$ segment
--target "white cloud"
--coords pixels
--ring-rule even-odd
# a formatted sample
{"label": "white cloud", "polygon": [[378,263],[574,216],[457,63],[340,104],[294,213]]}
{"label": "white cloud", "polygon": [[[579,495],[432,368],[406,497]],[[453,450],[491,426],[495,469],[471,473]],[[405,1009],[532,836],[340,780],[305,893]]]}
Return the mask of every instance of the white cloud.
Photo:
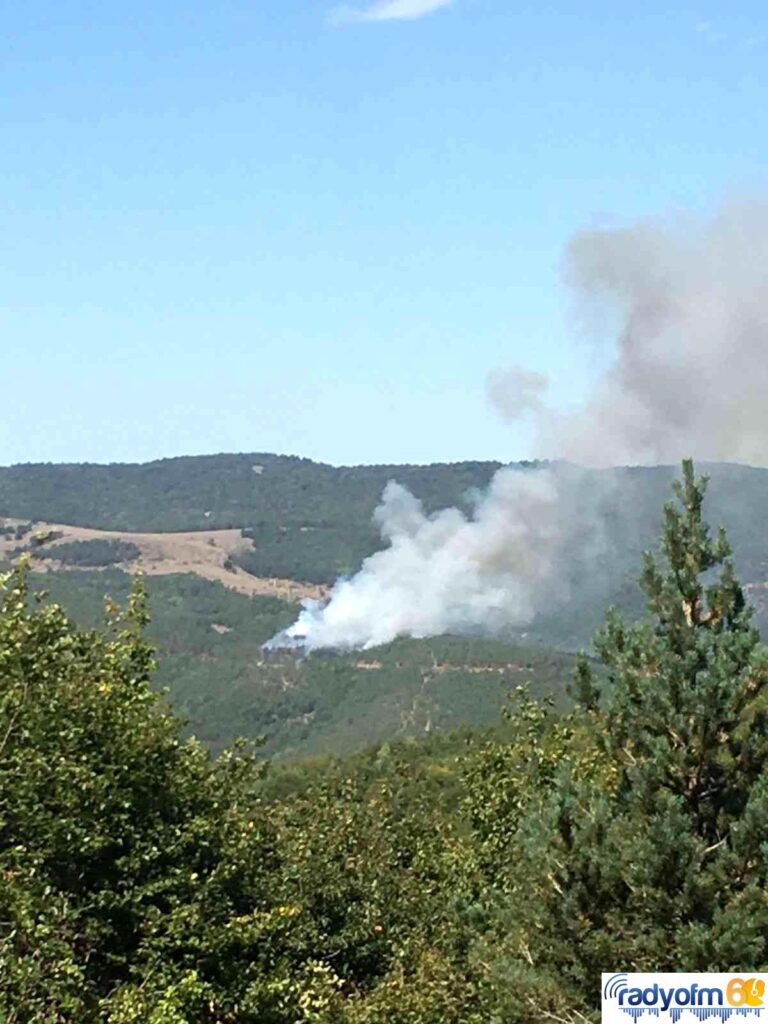
{"label": "white cloud", "polygon": [[453,0],[379,0],[366,8],[358,9],[344,6],[336,8],[331,12],[331,19],[336,22],[347,22],[360,21],[373,22],[393,20],[413,20],[423,17],[451,4]]}

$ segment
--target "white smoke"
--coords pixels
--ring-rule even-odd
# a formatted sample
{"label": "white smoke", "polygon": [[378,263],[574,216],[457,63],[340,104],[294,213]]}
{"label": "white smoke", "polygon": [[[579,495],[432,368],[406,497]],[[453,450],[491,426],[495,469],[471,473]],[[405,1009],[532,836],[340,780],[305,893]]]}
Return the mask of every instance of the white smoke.
{"label": "white smoke", "polygon": [[[537,427],[538,456],[596,465],[675,462],[688,453],[698,458],[766,463],[768,451],[768,204],[730,205],[709,221],[647,222],[627,229],[583,231],[567,249],[567,278],[577,295],[581,321],[591,325],[595,342],[609,346],[608,365],[580,410],[565,414],[546,405],[547,377],[523,367],[491,375],[489,396],[508,418],[531,417]],[[427,517],[415,496],[390,482],[375,516],[388,547],[368,558],[354,578],[337,581],[326,604],[308,604],[293,627],[271,641],[272,646],[369,647],[406,635],[416,637],[529,624],[543,603],[558,597],[560,555],[567,549],[586,562],[600,549],[603,523],[599,495],[581,487],[578,511],[562,470],[520,471],[500,469],[469,518],[452,508]]]}
{"label": "white smoke", "polygon": [[308,601],[296,624],[270,642],[275,647],[300,644],[307,650],[324,647],[366,648],[385,643],[403,635],[425,637],[453,631],[488,630],[531,622],[543,584],[551,578],[561,529],[557,485],[552,471],[527,471],[505,468],[496,473],[485,495],[478,499],[470,518],[454,507],[426,516],[421,504],[408,490],[393,481],[388,484],[374,516],[388,547],[367,558],[354,578],[338,580],[326,605]]}

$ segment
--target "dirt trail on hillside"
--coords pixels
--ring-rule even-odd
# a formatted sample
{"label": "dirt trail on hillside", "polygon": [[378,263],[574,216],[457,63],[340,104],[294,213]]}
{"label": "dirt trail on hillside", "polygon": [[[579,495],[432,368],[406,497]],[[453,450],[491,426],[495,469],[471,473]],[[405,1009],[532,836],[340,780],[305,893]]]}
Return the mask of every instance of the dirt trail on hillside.
{"label": "dirt trail on hillside", "polygon": [[[273,596],[289,601],[311,598],[319,599],[325,596],[327,587],[285,579],[254,576],[237,567],[227,567],[228,560],[233,554],[254,549],[253,541],[243,537],[239,529],[182,532],[176,533],[144,533],[95,529],[36,521],[31,531],[21,541],[0,536],[0,558],[11,557],[19,548],[28,549],[30,538],[51,532],[60,533],[60,537],[44,544],[49,556],[59,545],[76,541],[115,540],[132,543],[141,551],[141,557],[133,562],[117,563],[113,566],[131,574],[143,573],[148,576],[190,573],[222,584],[228,588],[247,595]],[[100,571],[81,566],[66,565],[52,557],[38,559],[32,558],[32,569],[38,572],[79,570],[84,571]],[[4,520],[8,524],[16,525],[19,520]]]}

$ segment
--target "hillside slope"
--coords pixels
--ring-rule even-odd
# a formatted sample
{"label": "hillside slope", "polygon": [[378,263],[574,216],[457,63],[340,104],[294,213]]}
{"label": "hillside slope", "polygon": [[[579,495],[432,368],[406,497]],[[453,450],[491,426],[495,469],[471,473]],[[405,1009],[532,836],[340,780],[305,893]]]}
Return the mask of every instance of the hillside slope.
{"label": "hillside slope", "polygon": [[[370,520],[386,483],[393,478],[411,489],[430,512],[453,504],[468,509],[474,492],[485,487],[500,463],[468,462],[451,464],[336,467],[296,457],[259,453],[174,458],[141,465],[22,465],[0,468],[0,516],[116,531],[150,533],[245,529],[256,543],[255,552],[240,552],[266,562],[292,559],[297,571],[268,571],[260,574],[331,583],[338,573],[355,571],[361,557],[380,545]],[[606,520],[610,537],[620,538],[627,562],[634,564],[637,551],[651,543],[658,534],[662,504],[668,499],[677,466],[588,471],[585,479],[606,492]],[[713,476],[706,503],[711,523],[726,522],[740,558],[757,580],[768,563],[768,545],[761,525],[768,506],[768,470],[728,464],[699,465]]]}
{"label": "hillside slope", "polygon": [[363,557],[379,545],[370,517],[388,480],[394,477],[416,490],[430,510],[465,501],[468,491],[486,486],[498,463],[466,463],[426,466],[333,467],[294,457],[258,453],[169,459],[142,465],[24,465],[0,469],[0,516],[39,520],[110,530],[152,532],[245,528],[256,541],[256,551],[243,557],[242,567],[257,575],[290,578],[316,583],[330,583],[340,573],[354,572]]}
{"label": "hillside slope", "polygon": [[103,530],[57,523],[3,519],[0,523],[0,561],[13,560],[24,554],[31,555],[31,569],[38,572],[61,572],[78,568],[103,569],[110,566],[129,573],[150,576],[165,576],[189,573],[249,596],[270,596],[293,602],[306,598],[320,599],[327,592],[325,587],[288,579],[256,576],[239,567],[233,560],[253,550],[253,542],[238,529],[158,533],[146,533],[112,530]]}
{"label": "hillside slope", "polygon": [[[274,597],[244,595],[191,575],[148,578],[152,618],[149,634],[158,651],[157,685],[168,688],[174,708],[189,721],[189,729],[216,751],[240,736],[265,738],[264,753],[281,757],[356,751],[369,744],[397,738],[421,737],[465,724],[485,725],[495,723],[508,694],[520,684],[530,684],[535,693],[562,695],[571,672],[572,658],[565,654],[492,640],[447,637],[421,641],[403,640],[364,654],[265,657],[260,645],[294,618],[298,607]],[[96,628],[104,620],[104,595],[124,603],[132,581],[126,573],[110,568],[98,573],[79,570],[33,578],[33,584],[64,605],[79,623]]]}
{"label": "hillside slope", "polygon": [[[0,559],[33,548],[35,568],[50,570],[38,581],[85,623],[99,622],[106,592],[118,599],[127,595],[131,574],[141,567],[148,575],[154,619],[151,630],[160,654],[160,680],[197,733],[216,749],[239,735],[265,735],[269,752],[283,754],[348,750],[393,736],[418,735],[467,722],[485,723],[494,717],[506,691],[529,677],[535,688],[563,693],[572,661],[552,651],[573,651],[587,644],[611,602],[633,615],[644,611],[637,581],[642,550],[655,543],[676,468],[617,469],[584,476],[584,486],[604,494],[601,551],[575,548],[558,570],[571,598],[527,627],[491,641],[466,638],[407,641],[365,655],[276,661],[264,660],[260,644],[295,618],[299,598],[319,595],[338,573],[351,572],[381,543],[369,521],[383,487],[392,477],[406,483],[430,510],[454,503],[470,508],[472,490],[484,486],[498,467],[496,463],[465,463],[445,466],[336,468],[282,456],[242,455],[167,460],[145,466],[22,466],[0,470],[0,512],[8,518]],[[705,515],[713,525],[725,522],[735,548],[737,565],[764,630],[768,627],[768,537],[763,525],[768,507],[768,470],[714,464]],[[526,674],[508,668],[518,664],[532,665]],[[38,532],[49,537],[41,546],[33,540]],[[453,644],[449,658],[442,646]]]}
{"label": "hillside slope", "polygon": [[[26,465],[0,469],[0,515],[124,533],[182,533],[244,529],[246,544],[235,535],[227,542],[231,568],[239,570],[238,585],[252,586],[245,575],[328,586],[340,575],[354,573],[366,556],[382,545],[370,519],[386,483],[393,478],[408,486],[430,511],[454,504],[469,511],[473,494],[484,487],[500,465],[489,461],[423,466],[335,467],[300,458],[259,453],[178,458],[141,465]],[[676,466],[584,472],[583,493],[602,493],[601,549],[575,547],[559,572],[578,600],[558,609],[555,617],[534,624],[533,636],[571,648],[585,642],[609,602],[632,608],[641,551],[654,544],[660,530],[662,505],[669,497]],[[768,581],[768,540],[763,525],[768,507],[768,470],[718,463],[705,467],[713,476],[707,499],[707,517],[714,526],[725,521],[735,548],[739,570],[761,603],[766,605],[764,584]]]}

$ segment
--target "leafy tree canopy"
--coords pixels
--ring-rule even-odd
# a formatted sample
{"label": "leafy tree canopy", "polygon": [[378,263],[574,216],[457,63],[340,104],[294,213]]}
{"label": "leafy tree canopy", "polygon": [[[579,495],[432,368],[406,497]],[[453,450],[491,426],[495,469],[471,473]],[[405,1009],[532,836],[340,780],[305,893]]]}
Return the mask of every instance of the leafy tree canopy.
{"label": "leafy tree canopy", "polygon": [[646,556],[642,577],[650,619],[630,626],[612,612],[596,641],[604,671],[582,658],[574,678],[575,709],[566,712],[520,685],[500,732],[484,737],[471,733],[380,746],[356,757],[270,768],[241,745],[214,759],[196,741],[183,739],[179,722],[149,685],[154,656],[146,640],[146,595],[139,584],[123,609],[111,605],[104,629],[80,630],[60,608],[30,596],[25,564],[3,577],[0,611],[0,1019],[13,1024],[505,1024],[596,1021],[600,970],[765,970],[768,959],[768,786],[766,782],[768,662],[735,572],[724,532],[712,537],[701,515],[706,484],[686,462],[674,502],[666,507],[661,557]]}
{"label": "leafy tree canopy", "polygon": [[630,626],[612,612],[595,643],[609,674],[601,687],[584,660],[574,682],[581,710],[559,720],[540,707],[528,712],[526,742],[513,750],[492,748],[473,773],[471,802],[489,883],[497,895],[495,970],[509,981],[513,1004],[525,992],[531,1022],[547,1012],[574,1020],[594,1007],[600,970],[763,970],[768,960],[768,908],[766,904],[768,813],[766,692],[768,660],[737,580],[724,530],[712,537],[701,515],[707,479],[695,479],[691,462],[684,463],[683,481],[675,485],[676,502],[665,506],[662,562],[647,554],[641,581],[653,620]]}

